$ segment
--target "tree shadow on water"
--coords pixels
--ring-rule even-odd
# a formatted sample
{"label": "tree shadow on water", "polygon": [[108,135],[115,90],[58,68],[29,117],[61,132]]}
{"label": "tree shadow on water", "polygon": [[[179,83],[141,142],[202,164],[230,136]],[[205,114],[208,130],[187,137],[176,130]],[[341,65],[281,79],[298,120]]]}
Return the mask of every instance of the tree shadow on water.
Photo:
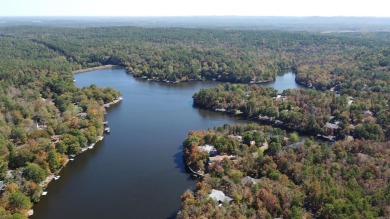
{"label": "tree shadow on water", "polygon": [[[189,170],[185,163],[183,155],[183,145],[180,145],[178,148],[178,152],[173,155],[175,166],[175,168],[179,169],[181,174],[182,173],[183,173],[187,175],[187,180],[196,180],[199,178],[194,177]],[[172,212],[168,217],[167,215],[166,219],[173,219],[177,217],[177,213],[178,213],[180,209],[177,209],[179,210]],[[190,189],[192,188],[187,188]],[[183,192],[184,194],[184,191]]]}
{"label": "tree shadow on water", "polygon": [[181,174],[182,173],[183,173],[187,175],[187,180],[196,180],[197,178],[198,177],[194,176],[193,175],[185,163],[183,155],[183,145],[180,145],[178,148],[178,152],[173,156],[175,165],[175,168],[179,169]]}
{"label": "tree shadow on water", "polygon": [[177,168],[179,169],[181,173],[189,173],[185,164],[183,154],[183,145],[181,145],[178,147],[178,151],[175,155],[174,153],[173,159],[174,157],[175,168]]}

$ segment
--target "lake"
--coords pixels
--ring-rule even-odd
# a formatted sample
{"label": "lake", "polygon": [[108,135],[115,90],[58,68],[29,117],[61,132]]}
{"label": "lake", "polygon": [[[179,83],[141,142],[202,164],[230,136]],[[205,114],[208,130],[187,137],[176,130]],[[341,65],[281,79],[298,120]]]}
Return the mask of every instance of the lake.
{"label": "lake", "polygon": [[273,87],[281,93],[283,90],[290,89],[305,89],[305,87],[295,82],[295,73],[290,72],[281,75],[277,75],[275,81],[262,84],[259,85],[267,87]]}
{"label": "lake", "polygon": [[[104,140],[96,144],[95,148],[78,156],[61,171],[59,180],[51,182],[47,190],[49,195],[41,197],[41,201],[34,206],[34,218],[38,219],[117,218],[170,218],[175,216],[180,207],[180,197],[186,189],[194,189],[196,181],[186,171],[182,156],[181,144],[190,130],[213,128],[226,123],[234,124],[245,122],[229,116],[192,107],[192,95],[200,89],[216,86],[219,82],[192,82],[176,84],[153,82],[135,78],[125,73],[124,69],[105,69],[75,75],[78,87],[88,86],[94,84],[100,87],[112,87],[120,91],[124,99],[109,109],[106,118],[112,134],[105,135]],[[297,88],[295,81],[295,75],[290,73],[283,75],[290,79],[286,80],[283,76],[278,76],[277,81],[266,85],[274,87],[280,91],[287,83],[292,88]],[[279,80],[285,81],[279,84]]]}

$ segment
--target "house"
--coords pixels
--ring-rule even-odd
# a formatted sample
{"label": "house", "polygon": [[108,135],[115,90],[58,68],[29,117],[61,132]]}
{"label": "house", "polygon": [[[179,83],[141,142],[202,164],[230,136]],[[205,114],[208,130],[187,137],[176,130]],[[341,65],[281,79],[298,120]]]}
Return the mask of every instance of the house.
{"label": "house", "polygon": [[364,116],[367,118],[368,117],[372,117],[373,116],[373,112],[369,111],[371,110],[367,110],[364,112]]}
{"label": "house", "polygon": [[262,120],[266,120],[267,121],[271,120],[271,118],[267,116],[265,116],[259,115],[259,119]]}
{"label": "house", "polygon": [[235,156],[229,155],[223,155],[221,156],[220,155],[213,157],[209,157],[209,159],[210,163],[219,162],[220,162],[225,158],[229,159],[230,160],[236,159],[235,158]]}
{"label": "house", "polygon": [[337,134],[339,132],[340,126],[339,128],[338,124],[334,123],[331,123],[327,122],[324,127],[324,131],[329,135],[333,136]]}
{"label": "house", "polygon": [[274,121],[276,125],[282,125],[284,123],[280,120],[276,120]]}
{"label": "house", "polygon": [[52,136],[51,137],[51,142],[54,143],[58,143],[60,139],[60,135],[54,135]]}
{"label": "house", "polygon": [[224,108],[216,108],[215,111],[220,112],[226,112],[226,109]]}
{"label": "house", "polygon": [[228,137],[233,138],[240,142],[242,142],[242,138],[243,140],[242,136],[238,135],[228,135]]}
{"label": "house", "polygon": [[77,116],[81,119],[86,119],[87,115],[87,113],[83,112],[82,113],[78,113]]}
{"label": "house", "polygon": [[287,100],[287,97],[285,96],[281,96],[283,95],[279,94],[275,97],[272,98],[275,100],[279,100],[283,101]]}
{"label": "house", "polygon": [[206,144],[207,145],[202,146],[198,146],[199,151],[204,152],[206,152],[210,154],[214,155],[218,152],[217,151],[214,146]]}
{"label": "house", "polygon": [[211,194],[208,196],[212,199],[219,202],[220,203],[229,202],[233,200],[233,199],[225,195],[222,191],[218,190],[212,189]]}
{"label": "house", "polygon": [[353,103],[354,99],[352,96],[349,96],[348,105],[349,106]]}
{"label": "house", "polygon": [[12,170],[8,170],[7,172],[6,170],[6,174],[5,178],[7,179],[11,179],[15,177],[14,175],[14,171]]}
{"label": "house", "polygon": [[241,184],[244,186],[251,186],[251,185],[259,183],[262,180],[260,179],[255,179],[248,176],[245,177],[241,179]]}
{"label": "house", "polygon": [[301,147],[302,147],[304,146],[304,142],[296,142],[298,143],[294,143],[286,146],[286,148],[291,148],[295,149]]}
{"label": "house", "polygon": [[41,125],[37,122],[35,123],[36,125],[37,130],[40,130],[47,129],[47,125]]}

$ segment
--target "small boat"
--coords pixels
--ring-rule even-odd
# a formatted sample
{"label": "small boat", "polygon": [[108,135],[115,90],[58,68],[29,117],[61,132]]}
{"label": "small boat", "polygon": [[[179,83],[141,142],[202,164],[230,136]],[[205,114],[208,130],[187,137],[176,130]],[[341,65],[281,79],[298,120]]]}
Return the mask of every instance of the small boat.
{"label": "small boat", "polygon": [[71,161],[72,161],[75,159],[73,158],[68,159]]}
{"label": "small boat", "polygon": [[59,176],[55,176],[54,179],[57,180],[61,177]]}
{"label": "small boat", "polygon": [[43,196],[47,195],[47,191],[45,191],[43,192],[42,193]]}
{"label": "small boat", "polygon": [[107,126],[104,130],[104,132],[109,133],[110,133],[110,128],[108,127]]}

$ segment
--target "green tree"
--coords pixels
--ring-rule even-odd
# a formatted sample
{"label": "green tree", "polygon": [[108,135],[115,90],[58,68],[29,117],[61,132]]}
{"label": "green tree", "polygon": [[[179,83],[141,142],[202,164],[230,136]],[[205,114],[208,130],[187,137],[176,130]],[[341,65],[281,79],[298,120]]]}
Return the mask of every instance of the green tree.
{"label": "green tree", "polygon": [[29,163],[23,172],[23,176],[28,180],[35,181],[33,182],[39,183],[45,179],[46,177],[46,173],[44,169],[43,169],[38,165],[34,163]]}
{"label": "green tree", "polygon": [[24,209],[30,209],[32,206],[32,204],[28,197],[19,190],[14,191],[16,192],[11,193],[9,197],[8,196],[8,201],[11,207],[19,210]]}
{"label": "green tree", "polygon": [[8,163],[6,161],[2,160],[0,160],[0,180],[3,180],[6,175],[6,171],[8,170]]}
{"label": "green tree", "polygon": [[59,168],[60,164],[58,157],[55,151],[50,151],[47,156],[48,156],[47,158],[49,165],[51,171],[54,172]]}
{"label": "green tree", "polygon": [[299,142],[300,139],[298,133],[294,132],[289,135],[290,141],[291,143],[295,143]]}

